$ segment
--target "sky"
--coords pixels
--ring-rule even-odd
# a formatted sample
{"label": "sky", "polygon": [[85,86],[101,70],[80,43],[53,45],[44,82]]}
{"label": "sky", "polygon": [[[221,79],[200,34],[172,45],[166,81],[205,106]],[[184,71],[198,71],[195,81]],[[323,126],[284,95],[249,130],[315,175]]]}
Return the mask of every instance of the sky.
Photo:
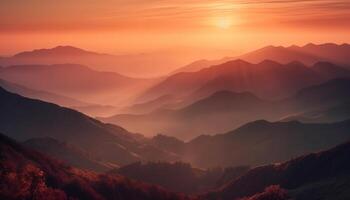
{"label": "sky", "polygon": [[198,57],[220,57],[238,54],[267,45],[303,45],[310,42],[317,43],[333,42],[338,43],[350,43],[350,0],[344,0],[73,0],[25,0],[0,0],[0,55],[10,55],[20,51],[38,48],[48,48],[60,45],[70,45],[105,53],[116,54],[131,54],[153,52],[162,52],[192,54]]}

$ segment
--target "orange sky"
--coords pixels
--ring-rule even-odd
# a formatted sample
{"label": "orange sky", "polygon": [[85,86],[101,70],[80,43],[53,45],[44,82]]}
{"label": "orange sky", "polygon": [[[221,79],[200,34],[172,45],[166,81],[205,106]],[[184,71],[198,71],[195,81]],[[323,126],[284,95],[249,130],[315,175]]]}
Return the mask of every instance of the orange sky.
{"label": "orange sky", "polygon": [[185,0],[59,0],[25,0],[2,0],[0,8],[0,55],[10,55],[19,51],[36,48],[47,48],[59,45],[70,45],[101,52],[116,54],[151,52],[180,52],[186,48],[186,52],[196,52],[196,56],[211,57],[218,57],[240,53],[269,44],[278,45],[304,44],[310,42],[318,43],[329,42],[341,43],[350,41],[350,0],[344,0]]}

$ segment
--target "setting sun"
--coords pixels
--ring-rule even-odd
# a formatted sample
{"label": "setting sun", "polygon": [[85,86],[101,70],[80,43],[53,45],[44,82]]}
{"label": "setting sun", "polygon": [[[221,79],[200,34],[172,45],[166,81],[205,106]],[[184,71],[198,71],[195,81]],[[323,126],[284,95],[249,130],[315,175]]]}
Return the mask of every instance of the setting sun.
{"label": "setting sun", "polygon": [[221,17],[223,18],[219,18],[215,20],[215,26],[222,29],[229,29],[233,24],[232,19],[227,17]]}

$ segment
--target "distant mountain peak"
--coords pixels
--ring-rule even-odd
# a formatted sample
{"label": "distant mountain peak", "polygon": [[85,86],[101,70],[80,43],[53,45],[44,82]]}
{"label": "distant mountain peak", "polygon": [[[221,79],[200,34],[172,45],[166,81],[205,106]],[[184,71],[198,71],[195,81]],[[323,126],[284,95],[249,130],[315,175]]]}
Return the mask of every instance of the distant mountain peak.
{"label": "distant mountain peak", "polygon": [[262,129],[268,127],[275,127],[279,126],[290,127],[294,127],[297,125],[301,125],[302,123],[298,121],[295,120],[286,122],[279,122],[281,121],[274,122],[270,122],[266,120],[255,120],[257,121],[250,122],[244,125],[235,130],[257,130]]}
{"label": "distant mountain peak", "polygon": [[209,98],[224,98],[222,99],[229,98],[240,98],[244,97],[248,98],[257,99],[257,97],[251,93],[247,92],[235,92],[227,90],[219,90],[221,91],[217,91],[210,96]]}
{"label": "distant mountain peak", "polygon": [[94,55],[105,55],[107,54],[102,54],[90,51],[85,50],[80,48],[68,45],[60,45],[55,47],[46,49],[47,48],[39,49],[35,49],[31,51],[27,51],[21,52],[13,56],[16,57],[21,57],[40,56],[75,56]]}
{"label": "distant mountain peak", "polygon": [[308,43],[302,47],[311,47],[318,46],[316,44],[312,43]]}
{"label": "distant mountain peak", "polygon": [[232,60],[225,63],[222,65],[248,65],[252,64],[242,59],[234,59],[236,60]]}
{"label": "distant mountain peak", "polygon": [[69,45],[59,45],[51,49],[72,49],[85,51],[83,49],[79,48]]}
{"label": "distant mountain peak", "polygon": [[257,64],[260,65],[282,65],[278,62],[270,59],[266,59],[264,60]]}
{"label": "distant mountain peak", "polygon": [[306,67],[304,63],[303,63],[299,61],[296,60],[292,61],[286,64],[289,65],[293,65],[302,66]]}

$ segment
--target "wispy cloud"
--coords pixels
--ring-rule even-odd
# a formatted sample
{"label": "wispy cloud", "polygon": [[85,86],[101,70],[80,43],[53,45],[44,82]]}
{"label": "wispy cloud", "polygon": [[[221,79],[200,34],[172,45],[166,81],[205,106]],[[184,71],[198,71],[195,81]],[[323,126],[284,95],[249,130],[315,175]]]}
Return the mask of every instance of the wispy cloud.
{"label": "wispy cloud", "polygon": [[[108,0],[103,1],[97,0],[78,0],[74,1],[64,0],[59,1],[49,0],[44,1],[36,0],[29,0],[25,1],[17,0],[2,0],[0,8],[0,31],[28,29],[38,30],[43,29],[93,29],[128,28],[134,28],[141,24],[149,28],[161,26],[168,22],[173,23],[172,27],[183,26],[199,27],[206,18],[213,16],[228,15],[232,15],[240,19],[243,25],[253,25],[259,22],[266,21],[266,23],[283,23],[300,24],[312,26],[314,21],[318,22],[313,25],[322,25],[322,20],[329,22],[332,21],[334,27],[338,24],[340,29],[348,19],[350,21],[350,0],[118,0],[120,1]],[[336,18],[340,18],[338,23]]]}

